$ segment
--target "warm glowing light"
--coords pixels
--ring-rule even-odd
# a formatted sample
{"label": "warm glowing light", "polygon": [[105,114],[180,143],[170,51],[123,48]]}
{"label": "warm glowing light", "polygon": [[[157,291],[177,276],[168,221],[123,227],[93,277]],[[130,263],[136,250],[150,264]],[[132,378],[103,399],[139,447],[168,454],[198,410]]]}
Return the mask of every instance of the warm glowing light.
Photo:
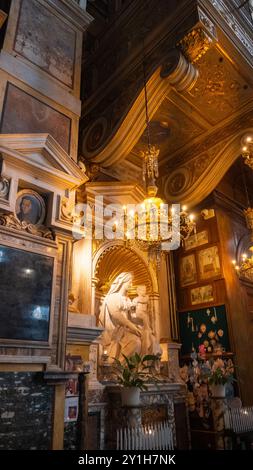
{"label": "warm glowing light", "polygon": [[242,149],[243,152],[247,152],[247,150],[248,150],[246,146],[245,145]]}
{"label": "warm glowing light", "polygon": [[185,205],[184,206],[183,204],[182,209],[184,212],[187,210],[187,206]]}
{"label": "warm glowing light", "polygon": [[30,269],[25,269],[25,273],[27,274],[31,274],[32,272],[32,270]]}
{"label": "warm glowing light", "polygon": [[249,136],[245,139],[247,140],[245,141],[250,143],[252,141],[252,137]]}
{"label": "warm glowing light", "polygon": [[236,268],[235,269],[238,271],[240,269],[238,265],[234,267]]}
{"label": "warm glowing light", "polygon": [[160,343],[160,344],[162,351],[161,362],[167,362],[169,358],[168,357],[168,344],[166,343]]}
{"label": "warm glowing light", "polygon": [[190,214],[189,217],[190,221],[193,221],[195,217],[195,215],[194,214]]}
{"label": "warm glowing light", "polygon": [[232,263],[235,267],[236,263],[236,260],[232,260]]}
{"label": "warm glowing light", "polygon": [[133,217],[135,213],[134,210],[130,210],[129,214],[130,214],[131,217]]}

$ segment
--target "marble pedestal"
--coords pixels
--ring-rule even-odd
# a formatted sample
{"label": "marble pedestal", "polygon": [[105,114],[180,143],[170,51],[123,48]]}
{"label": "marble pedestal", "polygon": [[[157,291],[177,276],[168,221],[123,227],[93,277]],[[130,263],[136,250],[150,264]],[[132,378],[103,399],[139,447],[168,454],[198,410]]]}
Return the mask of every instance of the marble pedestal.
{"label": "marble pedestal", "polygon": [[115,385],[110,385],[106,386],[107,400],[107,420],[105,430],[106,448],[111,449],[116,449],[116,430],[123,427],[131,427],[143,424],[147,424],[168,421],[172,427],[173,431],[174,445],[176,448],[176,427],[175,420],[174,405],[177,400],[185,401],[185,395],[186,391],[185,386],[179,383],[162,383],[157,385],[149,385],[147,391],[141,392],[140,403],[139,407],[122,407],[121,402],[121,390],[119,386]]}

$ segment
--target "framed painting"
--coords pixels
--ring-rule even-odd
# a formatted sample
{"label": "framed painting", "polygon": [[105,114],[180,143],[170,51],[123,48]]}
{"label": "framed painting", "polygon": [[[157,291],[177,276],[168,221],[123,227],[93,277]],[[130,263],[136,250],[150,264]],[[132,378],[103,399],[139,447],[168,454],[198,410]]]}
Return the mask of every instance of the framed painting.
{"label": "framed painting", "polygon": [[197,282],[197,272],[195,256],[196,255],[192,254],[181,258],[180,263],[180,281],[181,287],[184,287],[189,285],[194,284]]}
{"label": "framed painting", "polygon": [[36,225],[42,225],[44,221],[46,213],[45,203],[42,197],[36,192],[30,189],[26,189],[19,192],[17,196],[15,212],[16,217],[21,221],[19,222],[25,222],[29,224]]}
{"label": "framed painting", "polygon": [[209,242],[208,231],[206,230],[199,232],[191,236],[187,239],[184,241],[184,245],[185,251],[187,251],[198,247],[208,243]]}
{"label": "framed painting", "polygon": [[49,256],[19,249],[8,246],[0,245],[0,277],[1,281],[0,290],[0,343],[17,343],[28,344],[33,343],[48,346],[50,342],[50,333],[52,321],[52,290],[53,286],[55,258]]}
{"label": "framed painting", "polygon": [[204,303],[209,303],[214,302],[214,292],[213,287],[210,283],[210,285],[207,285],[192,289],[191,289],[190,293],[191,297],[191,305],[196,305]]}
{"label": "framed painting", "polygon": [[78,396],[69,397],[69,396],[65,398],[65,408],[64,419],[65,423],[68,422],[73,422],[77,421],[78,417],[79,405],[79,400]]}
{"label": "framed painting", "polygon": [[200,250],[198,253],[198,259],[200,279],[203,280],[219,276],[221,273],[221,267],[218,246],[212,246],[205,249]]}

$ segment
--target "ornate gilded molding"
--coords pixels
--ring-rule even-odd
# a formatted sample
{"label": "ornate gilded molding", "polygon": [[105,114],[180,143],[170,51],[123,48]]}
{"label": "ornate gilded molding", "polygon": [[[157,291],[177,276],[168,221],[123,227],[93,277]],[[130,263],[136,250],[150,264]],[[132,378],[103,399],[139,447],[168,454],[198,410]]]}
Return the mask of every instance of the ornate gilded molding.
{"label": "ornate gilded molding", "polygon": [[184,55],[190,62],[195,63],[208,51],[212,44],[212,40],[209,36],[203,29],[199,27],[199,28],[193,30],[184,37],[178,44]]}
{"label": "ornate gilded molding", "polygon": [[2,176],[0,176],[0,199],[7,199],[8,197],[10,186],[10,181],[6,178]]}
{"label": "ornate gilded molding", "polygon": [[208,167],[211,163],[217,153],[224,148],[224,142],[221,142],[209,150],[205,152],[179,167],[170,172],[169,176],[164,178],[163,181],[164,186],[163,186],[165,195],[168,200],[172,198],[182,198],[186,191],[198,180]]}
{"label": "ornate gilded molding", "polygon": [[[141,276],[145,276],[146,284],[150,286],[153,293],[157,293],[158,291],[157,277],[156,272],[148,261],[146,254],[137,247],[135,243],[130,246],[126,246],[124,241],[117,240],[119,241],[102,241],[95,252],[93,252],[93,278],[99,279],[101,283],[100,275],[102,270],[104,274],[104,278],[107,279],[109,275],[105,275],[104,271],[109,269],[113,271],[115,277],[119,269],[122,271],[123,262],[125,264],[125,268],[132,272],[134,270],[137,274],[141,272]],[[104,259],[113,252],[115,256],[110,257],[114,259],[109,265]],[[135,261],[131,266],[131,259]],[[113,269],[112,263],[116,265]],[[117,253],[120,254],[117,258]],[[121,260],[119,265],[119,259]],[[140,282],[141,277],[139,279]]]}
{"label": "ornate gilded molding", "polygon": [[[193,206],[197,204],[210,194],[216,187],[230,167],[240,155],[240,148],[241,138],[245,131],[239,132],[228,139],[224,140],[209,150],[193,160],[177,168],[167,176],[162,179],[162,185],[164,193],[166,199],[172,203],[179,203],[190,204]],[[250,128],[247,132],[251,132]]]}
{"label": "ornate gilded molding", "polygon": [[0,214],[0,225],[5,227],[11,229],[22,231],[24,231],[32,235],[38,236],[49,239],[53,240],[54,238],[52,231],[48,228],[42,225],[38,225],[38,226],[30,224],[24,221],[21,222],[14,214]]}

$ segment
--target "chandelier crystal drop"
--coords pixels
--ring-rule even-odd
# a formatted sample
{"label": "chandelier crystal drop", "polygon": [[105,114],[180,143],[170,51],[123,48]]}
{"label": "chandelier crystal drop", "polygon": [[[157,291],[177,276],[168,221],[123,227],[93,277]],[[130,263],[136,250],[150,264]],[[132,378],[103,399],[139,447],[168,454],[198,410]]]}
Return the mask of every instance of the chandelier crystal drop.
{"label": "chandelier crystal drop", "polygon": [[145,151],[141,151],[140,154],[143,160],[143,181],[145,182],[147,178],[150,180],[155,180],[156,177],[157,179],[159,175],[158,166],[158,157],[160,152],[159,148],[158,150],[155,146],[151,146]]}

